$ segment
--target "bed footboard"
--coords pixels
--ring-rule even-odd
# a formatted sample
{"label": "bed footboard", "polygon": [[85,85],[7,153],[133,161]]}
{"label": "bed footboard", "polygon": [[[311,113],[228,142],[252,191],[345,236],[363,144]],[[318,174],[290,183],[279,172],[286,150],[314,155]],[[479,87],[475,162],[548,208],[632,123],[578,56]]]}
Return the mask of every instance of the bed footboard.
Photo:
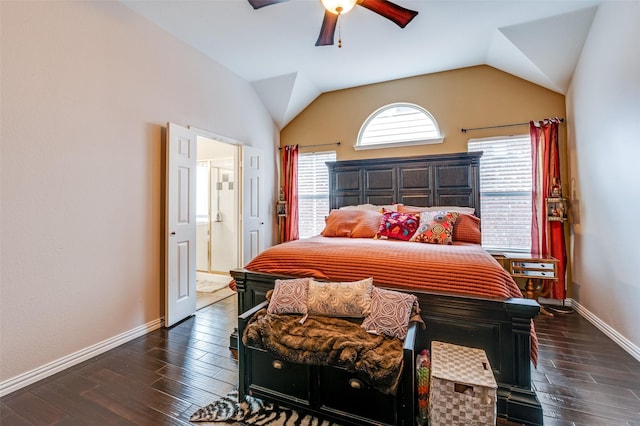
{"label": "bed footboard", "polygon": [[[535,393],[531,388],[531,321],[539,312],[540,308],[536,301],[528,299],[516,299],[500,300],[427,292],[410,291],[418,297],[424,320],[427,326],[426,332],[420,334],[416,346],[417,352],[425,348],[430,348],[431,341],[435,340],[483,349],[486,353],[499,386],[497,411],[498,417],[530,425],[543,425],[542,409]],[[238,294],[238,313],[245,312],[265,300],[266,292],[273,288],[275,279],[287,277],[239,269],[230,272],[236,282]],[[237,348],[237,336],[231,336],[232,347]]]}

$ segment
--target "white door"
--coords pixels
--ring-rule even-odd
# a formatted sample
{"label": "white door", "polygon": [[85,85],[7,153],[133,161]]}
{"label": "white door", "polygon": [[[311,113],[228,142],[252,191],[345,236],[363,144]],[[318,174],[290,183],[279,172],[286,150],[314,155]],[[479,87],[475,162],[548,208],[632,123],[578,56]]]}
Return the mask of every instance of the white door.
{"label": "white door", "polygon": [[253,147],[242,146],[242,173],[243,177],[242,196],[242,212],[243,224],[242,228],[243,236],[243,264],[247,263],[263,250],[265,246],[264,235],[264,217],[262,196],[263,192],[264,172],[262,163],[263,157],[261,150]]}
{"label": "white door", "polygon": [[167,124],[167,168],[166,172],[167,180],[166,206],[165,277],[165,326],[169,327],[194,314],[196,310],[196,284],[195,280],[196,260],[196,181],[197,153],[196,132],[172,123]]}

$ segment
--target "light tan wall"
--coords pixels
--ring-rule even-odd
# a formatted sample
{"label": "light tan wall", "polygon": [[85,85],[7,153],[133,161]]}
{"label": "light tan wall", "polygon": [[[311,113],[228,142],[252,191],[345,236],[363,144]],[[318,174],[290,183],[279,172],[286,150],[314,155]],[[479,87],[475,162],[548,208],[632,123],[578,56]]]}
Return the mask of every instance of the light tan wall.
{"label": "light tan wall", "polygon": [[[267,200],[275,200],[273,180],[279,131],[250,84],[145,20],[117,1],[1,1],[1,184],[0,383],[35,370],[104,341],[157,320],[163,315],[164,225],[164,148],[162,133],[167,121],[202,128],[262,149],[267,155],[264,164],[269,181],[265,186]],[[272,240],[270,225],[265,231],[267,241]]]}
{"label": "light tan wall", "polygon": [[[341,145],[336,149],[338,160],[406,156],[443,153],[462,152],[467,150],[467,139],[472,138],[528,133],[528,126],[514,127],[462,133],[460,129],[526,122],[553,116],[565,117],[565,101],[564,96],[500,71],[488,66],[478,66],[445,72],[420,76],[327,93],[319,97],[281,131],[281,145],[298,144],[302,146],[342,141]],[[353,149],[361,126],[370,114],[379,108],[392,102],[411,102],[424,107],[435,117],[445,138],[444,144],[400,148],[359,151]],[[561,142],[566,140],[565,127],[561,126]]]}
{"label": "light tan wall", "polygon": [[640,360],[640,328],[638,324],[638,303],[640,299],[640,286],[638,278],[640,227],[634,225],[640,206],[640,168],[639,164],[640,154],[640,58],[638,47],[640,36],[640,2],[613,2],[600,5],[584,47],[567,96],[568,126],[568,146],[571,179],[574,183],[570,193],[573,210],[573,244],[570,258],[573,264],[573,298],[585,309],[628,340],[623,347],[629,348],[635,344],[635,356]]}

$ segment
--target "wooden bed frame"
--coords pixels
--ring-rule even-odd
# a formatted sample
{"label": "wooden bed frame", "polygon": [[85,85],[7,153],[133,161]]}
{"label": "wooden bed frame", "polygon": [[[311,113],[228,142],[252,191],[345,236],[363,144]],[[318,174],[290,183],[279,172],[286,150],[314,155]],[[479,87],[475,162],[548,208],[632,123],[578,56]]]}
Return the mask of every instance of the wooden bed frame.
{"label": "wooden bed frame", "polygon": [[[531,337],[530,332],[531,320],[539,313],[540,307],[534,300],[517,298],[502,300],[411,290],[418,297],[427,330],[418,334],[416,346],[417,350],[430,347],[431,340],[435,340],[483,349],[486,353],[499,386],[497,411],[498,417],[530,425],[543,425],[543,417],[541,405],[531,387]],[[330,181],[330,205],[332,209],[344,206],[370,203],[380,205],[399,203],[418,206],[467,206],[476,208],[476,215],[480,216],[479,169],[480,152],[428,156],[328,162]],[[238,294],[238,313],[242,314],[265,300],[266,292],[273,288],[275,279],[287,277],[239,269],[230,272],[236,283]],[[244,383],[242,360],[240,360],[240,387],[248,389],[251,383]],[[237,347],[237,335],[232,337],[232,347]]]}

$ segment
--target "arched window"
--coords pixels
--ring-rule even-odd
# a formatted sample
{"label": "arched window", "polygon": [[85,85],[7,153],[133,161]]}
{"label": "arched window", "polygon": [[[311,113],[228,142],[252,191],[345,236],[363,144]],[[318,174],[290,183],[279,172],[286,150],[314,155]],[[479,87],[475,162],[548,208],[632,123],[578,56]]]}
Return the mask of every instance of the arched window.
{"label": "arched window", "polygon": [[441,143],[445,140],[441,135],[436,120],[428,111],[418,105],[407,103],[393,103],[380,108],[368,117],[360,129],[355,150],[372,149]]}

